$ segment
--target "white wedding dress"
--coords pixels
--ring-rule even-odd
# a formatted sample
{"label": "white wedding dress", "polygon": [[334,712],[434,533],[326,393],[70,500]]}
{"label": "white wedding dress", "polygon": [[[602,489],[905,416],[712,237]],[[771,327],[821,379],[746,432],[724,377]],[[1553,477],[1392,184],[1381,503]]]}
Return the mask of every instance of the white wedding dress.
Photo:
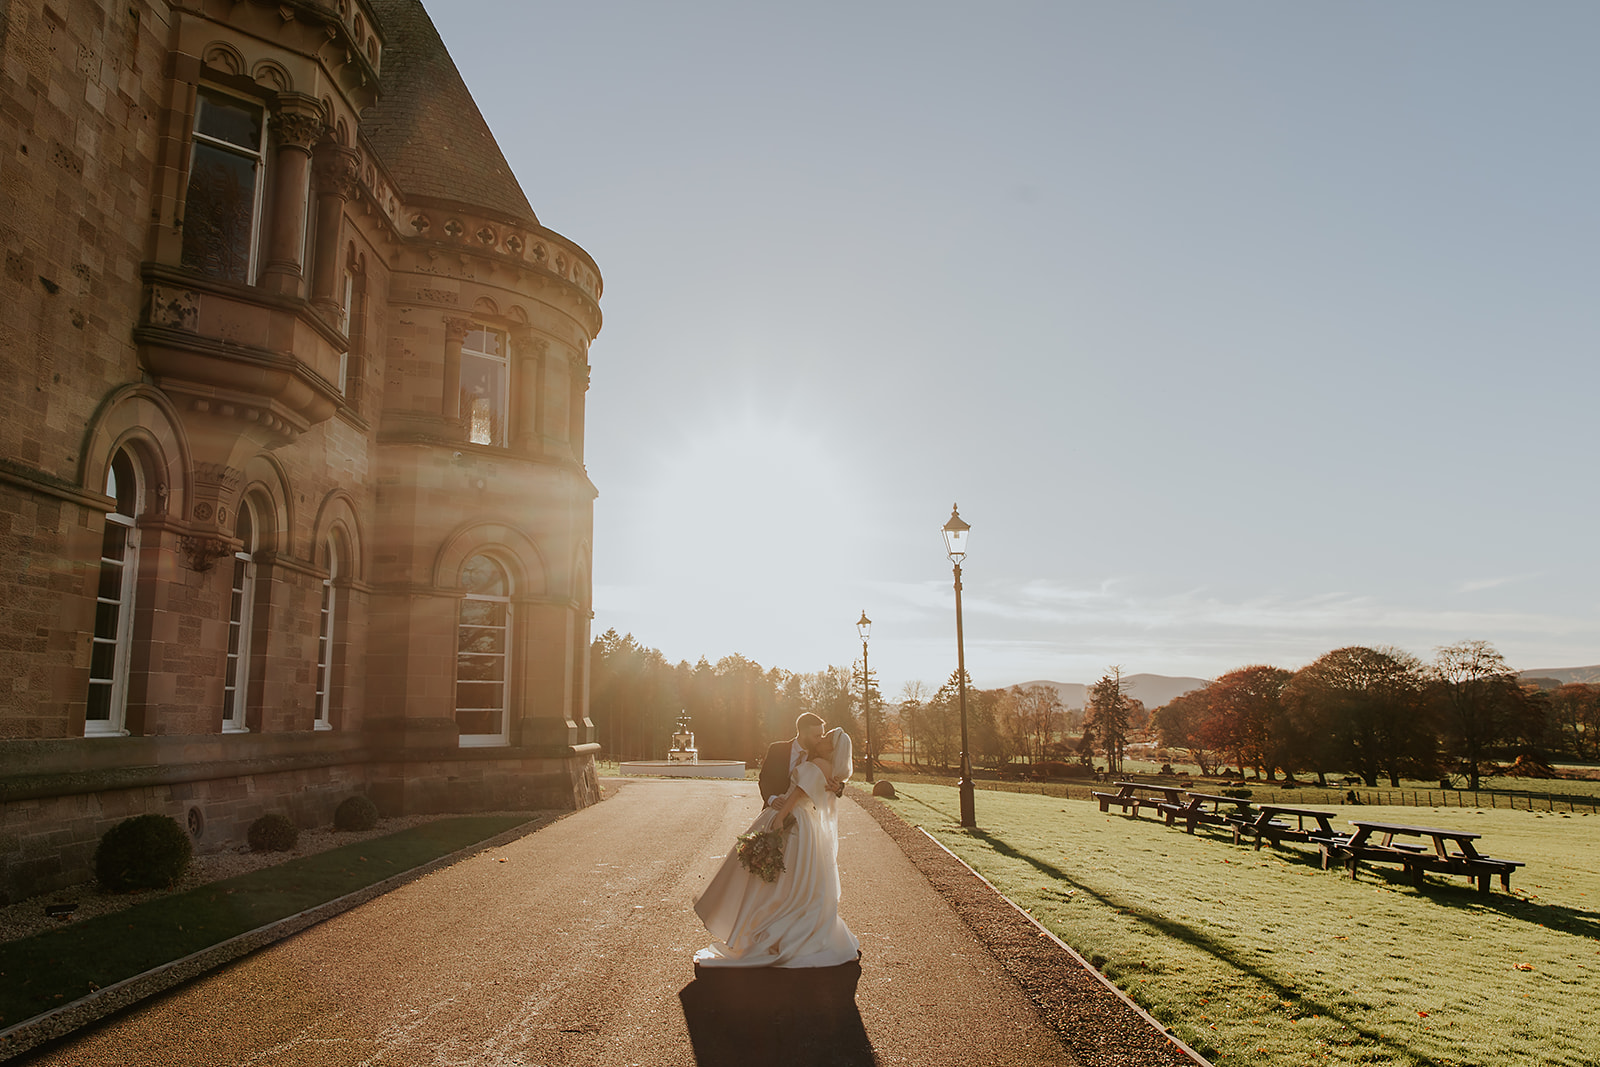
{"label": "white wedding dress", "polygon": [[[837,798],[827,788],[827,771],[809,759],[796,768],[795,784],[805,794],[793,811],[797,826],[787,835],[784,850],[785,869],[771,884],[744,868],[733,849],[694,906],[715,942],[694,955],[698,967],[763,967],[811,968],[836,966],[858,959],[859,943],[838,914],[841,889],[837,860],[838,841]],[[841,728],[834,728],[833,778],[848,778],[852,767],[851,742]],[[772,829],[777,809],[768,807],[753,821],[748,832]]]}

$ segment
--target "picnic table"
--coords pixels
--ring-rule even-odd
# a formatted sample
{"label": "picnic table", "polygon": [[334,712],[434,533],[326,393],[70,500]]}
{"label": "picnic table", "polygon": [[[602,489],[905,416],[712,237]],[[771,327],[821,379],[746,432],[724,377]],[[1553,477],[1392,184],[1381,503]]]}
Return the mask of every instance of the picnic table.
{"label": "picnic table", "polygon": [[[1327,851],[1342,856],[1353,880],[1362,862],[1393,862],[1402,865],[1416,888],[1421,889],[1427,871],[1463,875],[1476,881],[1479,892],[1490,892],[1490,876],[1497,875],[1508,892],[1511,872],[1525,864],[1519,861],[1501,859],[1480,854],[1473,843],[1482,835],[1465,831],[1358,820],[1350,820],[1357,832],[1346,841]],[[1432,851],[1425,845],[1393,841],[1397,837],[1417,837],[1431,840]]]}
{"label": "picnic table", "polygon": [[[1279,805],[1260,805],[1253,819],[1234,822],[1234,844],[1239,843],[1243,836],[1254,836],[1257,851],[1268,839],[1274,844],[1284,840],[1313,842],[1322,845],[1324,852],[1324,869],[1328,863],[1329,848],[1341,844],[1351,836],[1336,833],[1329,821],[1336,815],[1324,811]],[[1307,826],[1308,821],[1316,825]]]}
{"label": "picnic table", "polygon": [[1183,819],[1187,833],[1193,834],[1196,825],[1231,825],[1234,821],[1248,816],[1251,806],[1248,800],[1236,797],[1190,791],[1186,791],[1187,801],[1160,803],[1157,808],[1164,813],[1167,827],[1174,826],[1177,820]]}
{"label": "picnic table", "polygon": [[1141,806],[1160,806],[1164,803],[1178,804],[1181,791],[1177,786],[1155,785],[1124,781],[1113,783],[1119,788],[1117,793],[1092,791],[1101,812],[1107,812],[1110,804],[1116,804],[1125,811],[1132,809],[1132,814],[1137,817]]}

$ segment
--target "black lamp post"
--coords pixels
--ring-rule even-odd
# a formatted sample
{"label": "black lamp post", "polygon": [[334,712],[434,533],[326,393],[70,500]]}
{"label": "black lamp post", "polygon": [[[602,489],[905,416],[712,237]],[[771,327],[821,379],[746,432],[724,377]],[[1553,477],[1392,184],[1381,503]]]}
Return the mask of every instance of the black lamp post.
{"label": "black lamp post", "polygon": [[868,783],[874,783],[874,772],[870,699],[871,693],[868,666],[868,640],[872,623],[863,609],[860,620],[856,624],[863,647],[863,712],[866,723],[866,779]]}
{"label": "black lamp post", "polygon": [[964,657],[964,641],[961,598],[961,564],[965,557],[967,539],[971,526],[960,518],[957,507],[953,505],[951,517],[942,529],[949,557],[953,564],[958,652],[958,684],[961,743],[959,791],[961,827],[975,827],[974,785],[972,781],[967,722]]}

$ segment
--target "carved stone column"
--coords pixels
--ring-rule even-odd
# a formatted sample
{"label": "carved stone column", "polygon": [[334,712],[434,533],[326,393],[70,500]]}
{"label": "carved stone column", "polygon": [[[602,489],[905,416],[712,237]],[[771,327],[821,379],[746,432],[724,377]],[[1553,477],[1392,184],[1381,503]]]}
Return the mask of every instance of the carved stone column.
{"label": "carved stone column", "polygon": [[443,392],[441,414],[445,419],[458,423],[461,417],[460,406],[461,357],[464,340],[473,327],[471,319],[446,316],[444,320],[446,338],[443,374]]}
{"label": "carved stone column", "polygon": [[241,471],[225,464],[196,461],[193,466],[192,499],[189,517],[194,531],[179,538],[179,547],[191,569],[202,572],[209,570],[217,560],[232,554],[236,514],[231,512],[243,483],[243,475]]}
{"label": "carved stone column", "polygon": [[567,356],[558,353],[543,360],[543,373],[540,426],[544,455],[560,459],[571,458],[570,436],[571,365]]}
{"label": "carved stone column", "polygon": [[571,396],[569,422],[569,439],[573,459],[582,464],[584,455],[586,396],[590,383],[591,368],[581,350],[573,356],[570,367],[571,383]]}
{"label": "carved stone column", "polygon": [[321,105],[314,98],[292,93],[278,94],[270,126],[277,148],[274,164],[274,192],[266,266],[262,278],[263,288],[289,295],[300,295],[307,217],[311,148],[322,136],[325,126]]}
{"label": "carved stone column", "polygon": [[313,159],[317,209],[313,263],[311,300],[327,321],[338,323],[348,332],[348,325],[342,321],[342,294],[340,284],[343,274],[340,262],[340,225],[345,204],[357,196],[359,188],[359,154],[353,149],[326,141],[316,149]]}
{"label": "carved stone column", "polygon": [[548,340],[534,336],[531,330],[522,328],[513,332],[510,339],[515,365],[513,371],[516,399],[512,445],[514,450],[530,455],[539,454],[540,417],[539,404],[542,369],[549,347]]}

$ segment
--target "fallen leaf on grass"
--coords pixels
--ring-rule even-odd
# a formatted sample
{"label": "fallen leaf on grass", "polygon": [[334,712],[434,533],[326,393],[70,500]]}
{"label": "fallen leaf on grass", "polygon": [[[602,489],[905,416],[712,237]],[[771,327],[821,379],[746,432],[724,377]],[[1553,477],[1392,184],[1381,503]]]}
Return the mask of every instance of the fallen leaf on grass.
{"label": "fallen leaf on grass", "polygon": [[1515,963],[1515,968],[1520,971],[1527,971],[1531,972],[1534,968],[1530,964],[1524,963]]}

